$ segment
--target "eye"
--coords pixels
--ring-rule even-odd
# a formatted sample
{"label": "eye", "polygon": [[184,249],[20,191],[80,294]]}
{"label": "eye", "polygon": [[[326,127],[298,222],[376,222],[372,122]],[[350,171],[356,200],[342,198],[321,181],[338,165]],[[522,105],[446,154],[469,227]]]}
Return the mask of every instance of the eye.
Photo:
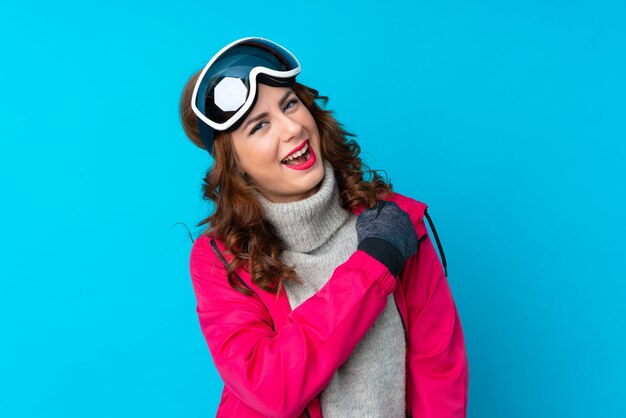
{"label": "eye", "polygon": [[264,127],[267,122],[263,121],[254,126],[250,132],[250,135],[254,134],[256,132]]}
{"label": "eye", "polygon": [[286,103],[284,107],[284,109],[285,111],[294,106],[297,104],[298,100],[297,98],[293,98],[293,99]]}

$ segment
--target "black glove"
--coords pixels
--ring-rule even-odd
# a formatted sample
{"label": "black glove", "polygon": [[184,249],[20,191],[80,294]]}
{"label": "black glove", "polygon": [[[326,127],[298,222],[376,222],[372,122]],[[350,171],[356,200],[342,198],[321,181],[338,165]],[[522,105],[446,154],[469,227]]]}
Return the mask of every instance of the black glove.
{"label": "black glove", "polygon": [[358,240],[358,249],[364,251],[388,267],[392,275],[397,277],[402,269],[407,259],[417,251],[418,239],[413,225],[407,213],[400,209],[396,203],[380,200],[375,207],[363,211],[357,219],[356,227]]}

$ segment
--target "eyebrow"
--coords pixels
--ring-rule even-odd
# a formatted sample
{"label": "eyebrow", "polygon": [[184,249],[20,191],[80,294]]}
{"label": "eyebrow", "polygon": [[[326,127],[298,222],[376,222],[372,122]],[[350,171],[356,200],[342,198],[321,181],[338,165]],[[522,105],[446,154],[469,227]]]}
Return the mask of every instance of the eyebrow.
{"label": "eyebrow", "polygon": [[[245,130],[250,124],[268,116],[269,115],[266,111],[262,113],[257,115],[249,119],[245,124],[243,128]],[[293,93],[294,93],[293,90],[289,90],[283,95],[279,101],[279,106],[282,106],[289,96]]]}

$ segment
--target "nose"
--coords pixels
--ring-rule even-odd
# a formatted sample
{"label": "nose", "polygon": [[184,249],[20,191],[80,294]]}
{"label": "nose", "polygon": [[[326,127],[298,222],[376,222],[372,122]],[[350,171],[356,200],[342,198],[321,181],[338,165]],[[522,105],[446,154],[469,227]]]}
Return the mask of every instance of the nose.
{"label": "nose", "polygon": [[277,122],[280,135],[282,141],[287,142],[299,137],[302,131],[302,124],[293,118],[289,115],[282,113],[279,117]]}

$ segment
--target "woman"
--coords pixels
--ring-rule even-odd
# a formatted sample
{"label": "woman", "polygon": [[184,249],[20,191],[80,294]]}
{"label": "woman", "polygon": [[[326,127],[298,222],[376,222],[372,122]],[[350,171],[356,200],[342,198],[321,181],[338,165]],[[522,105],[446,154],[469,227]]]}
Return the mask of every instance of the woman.
{"label": "woman", "polygon": [[215,202],[215,213],[199,224],[210,226],[194,243],[189,262],[201,328],[224,386],[217,415],[228,417],[333,417],[368,416],[463,417],[467,410],[468,366],[461,326],[447,280],[424,224],[427,205],[391,191],[391,186],[361,163],[358,145],[330,114],[316,103],[328,99],[294,80],[301,67],[296,57],[279,45],[263,38],[245,38],[227,45],[198,73],[189,79],[182,96],[180,108],[184,130],[193,142],[213,155],[214,161],[204,180],[204,197]]}

